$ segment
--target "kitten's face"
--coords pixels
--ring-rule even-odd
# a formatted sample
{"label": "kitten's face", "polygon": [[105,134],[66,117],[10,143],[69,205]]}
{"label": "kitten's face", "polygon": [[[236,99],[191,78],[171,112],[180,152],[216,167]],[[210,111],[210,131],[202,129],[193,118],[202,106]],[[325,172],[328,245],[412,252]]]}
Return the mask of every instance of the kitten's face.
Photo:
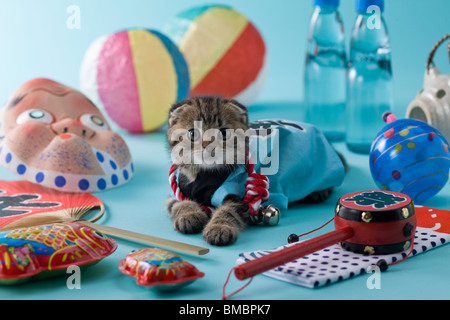
{"label": "kitten's face", "polygon": [[198,97],[188,100],[182,101],[171,108],[169,115],[169,128],[167,133],[170,147],[172,151],[172,160],[180,166],[192,169],[216,169],[225,165],[232,166],[245,163],[245,157],[247,144],[245,134],[248,127],[248,113],[245,107],[233,100],[216,97]]}

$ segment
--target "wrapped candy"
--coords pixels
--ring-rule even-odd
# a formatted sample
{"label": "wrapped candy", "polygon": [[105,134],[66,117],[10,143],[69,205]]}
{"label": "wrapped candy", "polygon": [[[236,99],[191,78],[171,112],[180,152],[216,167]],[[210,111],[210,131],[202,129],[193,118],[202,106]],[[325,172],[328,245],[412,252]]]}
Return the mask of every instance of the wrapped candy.
{"label": "wrapped candy", "polygon": [[204,273],[199,271],[195,266],[181,259],[181,257],[168,251],[157,248],[145,248],[132,252],[119,262],[119,270],[123,273],[129,276],[135,277],[138,285],[163,290],[175,289],[189,284],[199,278],[203,277]]}

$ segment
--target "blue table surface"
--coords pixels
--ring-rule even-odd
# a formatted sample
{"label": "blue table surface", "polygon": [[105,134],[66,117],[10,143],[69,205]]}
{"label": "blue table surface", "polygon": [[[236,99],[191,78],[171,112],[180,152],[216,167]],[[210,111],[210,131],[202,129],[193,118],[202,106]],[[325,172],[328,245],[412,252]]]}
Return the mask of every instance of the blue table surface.
{"label": "blue table surface", "polygon": [[[339,197],[346,193],[377,188],[371,177],[368,162],[368,156],[350,152],[342,141],[335,144],[336,149],[343,153],[347,160],[350,168],[342,185],[338,187],[328,200],[320,204],[297,204],[284,211],[279,225],[273,227],[253,226],[244,231],[235,244],[224,247],[209,246],[202,238],[202,234],[184,235],[175,231],[165,209],[165,200],[171,191],[167,180],[170,161],[164,133],[136,135],[120,132],[128,144],[135,162],[135,175],[129,183],[118,188],[95,194],[106,204],[106,214],[97,222],[110,226],[209,248],[211,252],[201,256],[173,251],[205,273],[204,277],[187,286],[172,292],[159,292],[137,286],[133,278],[123,275],[118,269],[118,264],[130,251],[149,246],[117,238],[118,248],[114,253],[97,264],[81,271],[81,289],[68,289],[67,280],[70,274],[15,286],[0,287],[0,300],[11,299],[60,299],[75,300],[79,299],[172,300],[220,300],[224,283],[239,254],[246,251],[275,248],[286,243],[288,235],[292,233],[300,234],[315,229],[333,217],[335,204]],[[436,249],[421,254],[389,268],[388,272],[381,274],[381,289],[368,289],[366,284],[370,274],[365,274],[334,284],[316,289],[301,287],[261,275],[256,276],[248,287],[236,295],[235,299],[250,300],[367,299],[450,299],[448,269],[450,261],[450,246],[444,245]],[[251,120],[273,117],[301,120],[300,113],[301,104],[293,103],[258,104],[250,109]],[[427,201],[425,205],[444,209],[450,207],[449,189],[447,185],[439,194]],[[244,283],[232,276],[227,288],[227,294],[240,288]],[[0,177],[5,180],[17,180],[16,176],[0,167]],[[334,230],[334,225],[330,224],[306,238],[313,237]]]}

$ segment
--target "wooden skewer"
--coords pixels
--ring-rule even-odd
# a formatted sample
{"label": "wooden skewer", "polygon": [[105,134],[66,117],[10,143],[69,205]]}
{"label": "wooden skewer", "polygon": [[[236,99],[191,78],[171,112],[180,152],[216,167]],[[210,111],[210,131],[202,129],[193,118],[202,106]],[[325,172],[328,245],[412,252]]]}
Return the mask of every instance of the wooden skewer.
{"label": "wooden skewer", "polygon": [[168,248],[198,255],[203,255],[208,253],[209,249],[205,248],[174,241],[147,235],[120,229],[115,228],[98,224],[89,221],[81,220],[76,222],[78,222],[100,231],[111,236],[113,236],[139,242],[161,247]]}

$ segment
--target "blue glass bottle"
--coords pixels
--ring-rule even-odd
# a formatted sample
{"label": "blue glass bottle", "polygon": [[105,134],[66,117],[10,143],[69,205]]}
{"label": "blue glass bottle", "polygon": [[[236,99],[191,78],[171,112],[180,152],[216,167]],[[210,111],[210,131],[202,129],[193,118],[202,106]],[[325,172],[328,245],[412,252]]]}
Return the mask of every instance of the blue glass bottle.
{"label": "blue glass bottle", "polygon": [[391,57],[391,51],[387,29],[383,16],[384,0],[356,0],[356,9],[358,13],[352,34],[350,47],[347,86],[346,127],[346,144],[351,151],[368,154],[372,143],[377,134],[385,125],[382,118],[384,112],[392,110],[393,104]]}
{"label": "blue glass bottle", "polygon": [[345,37],[343,23],[338,9],[340,0],[313,0],[314,8],[311,20],[308,37],[308,44],[305,68],[305,77],[304,81],[305,89],[305,121],[313,124],[323,131],[328,140],[333,141],[343,140],[345,136],[345,123],[346,85],[346,64]]}

